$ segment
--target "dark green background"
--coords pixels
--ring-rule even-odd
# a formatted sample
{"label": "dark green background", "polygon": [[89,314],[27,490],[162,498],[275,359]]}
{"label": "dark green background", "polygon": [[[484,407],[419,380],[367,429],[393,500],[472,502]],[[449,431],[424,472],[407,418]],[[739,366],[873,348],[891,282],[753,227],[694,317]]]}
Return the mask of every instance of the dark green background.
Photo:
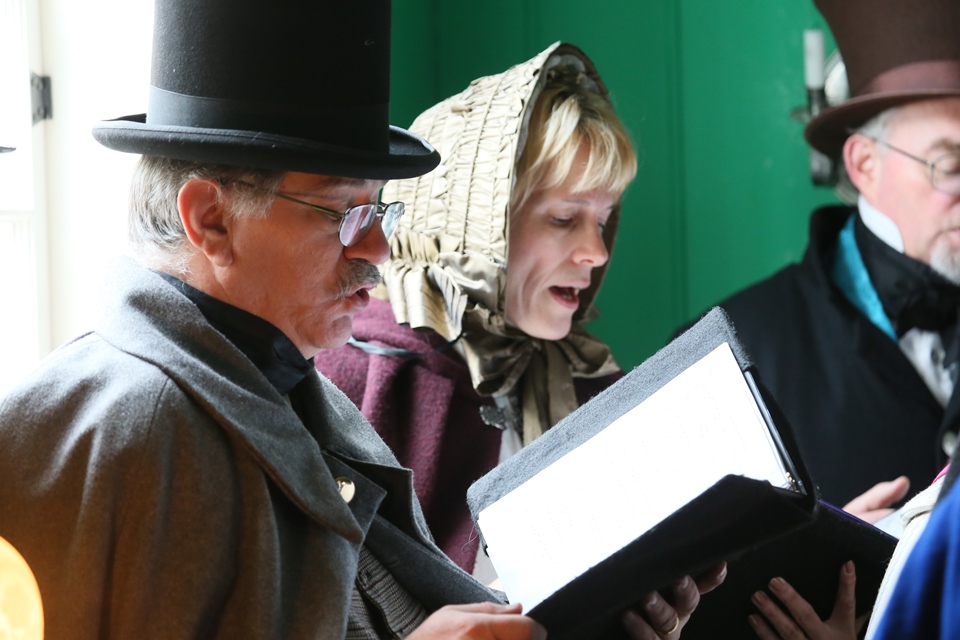
{"label": "dark green background", "polygon": [[804,104],[802,30],[827,27],[810,0],[488,0],[480,4],[453,0],[393,0],[392,122],[405,127],[425,108],[463,89],[475,77],[496,73],[529,58],[559,39],[579,46],[592,58],[610,90],[615,106],[634,138],[641,159],[638,177],[625,195],[622,221],[611,268],[597,303],[603,316],[589,327],[609,344],[622,367],[632,369],[664,344],[675,328],[725,296],[801,257],[806,241],[808,215],[817,205],[837,201],[832,191],[810,185],[807,148],[802,138],[803,124],[790,117],[791,110]]}

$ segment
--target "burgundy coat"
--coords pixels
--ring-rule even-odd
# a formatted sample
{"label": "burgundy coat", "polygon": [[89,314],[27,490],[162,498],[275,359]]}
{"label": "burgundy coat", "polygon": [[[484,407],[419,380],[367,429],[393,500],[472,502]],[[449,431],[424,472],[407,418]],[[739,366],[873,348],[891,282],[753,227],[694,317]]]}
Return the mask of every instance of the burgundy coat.
{"label": "burgundy coat", "polygon": [[[472,387],[468,367],[456,351],[449,349],[410,358],[369,354],[348,344],[340,349],[321,351],[315,358],[316,366],[357,405],[404,466],[413,469],[415,488],[430,528],[439,547],[468,572],[472,571],[478,547],[478,539],[465,500],[467,488],[498,463],[502,431],[483,422],[480,416],[480,406],[493,404],[492,398],[480,396]],[[396,322],[390,304],[373,298],[369,307],[354,318],[353,335],[357,340],[381,346],[426,353],[446,343],[439,335],[429,330],[415,331]],[[581,404],[620,378],[622,372],[595,379],[574,378],[578,399]]]}

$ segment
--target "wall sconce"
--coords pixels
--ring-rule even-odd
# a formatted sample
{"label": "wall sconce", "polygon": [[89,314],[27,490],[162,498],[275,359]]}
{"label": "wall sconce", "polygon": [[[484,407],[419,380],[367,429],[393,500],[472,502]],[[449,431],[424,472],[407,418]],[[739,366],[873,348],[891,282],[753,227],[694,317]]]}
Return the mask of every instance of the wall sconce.
{"label": "wall sconce", "polygon": [[[812,29],[804,31],[804,74],[808,105],[791,110],[791,117],[806,124],[822,110],[845,101],[849,93],[845,67],[838,51],[834,51],[829,57],[825,57],[824,36],[821,30]],[[811,180],[815,185],[835,187],[842,181],[836,161],[816,150],[810,148],[810,168]]]}
{"label": "wall sconce", "polygon": [[[827,106],[825,90],[825,53],[823,32],[819,30],[804,30],[804,72],[808,103],[807,107],[808,119],[814,117]],[[814,149],[810,149],[810,169],[812,182],[817,185],[830,185],[834,180],[834,163],[829,157]]]}
{"label": "wall sconce", "polygon": [[[810,29],[803,32],[804,76],[807,98],[807,105],[792,110],[791,117],[806,124],[821,111],[828,106],[825,88],[826,73],[824,35],[821,30]],[[809,165],[812,182],[816,185],[830,186],[836,182],[834,161],[817,150],[811,148]]]}
{"label": "wall sconce", "polygon": [[41,640],[43,636],[43,616],[40,592],[35,578],[27,563],[11,544],[0,537],[0,638],[15,638],[19,640]]}

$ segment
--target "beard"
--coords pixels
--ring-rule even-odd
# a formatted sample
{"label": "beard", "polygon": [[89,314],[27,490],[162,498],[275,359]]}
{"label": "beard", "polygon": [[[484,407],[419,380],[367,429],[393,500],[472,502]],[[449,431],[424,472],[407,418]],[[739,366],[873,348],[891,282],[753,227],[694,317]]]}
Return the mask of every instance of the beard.
{"label": "beard", "polygon": [[345,298],[351,295],[359,288],[366,284],[378,285],[382,282],[382,278],[377,267],[366,260],[360,259],[350,259],[338,278],[339,298]]}
{"label": "beard", "polygon": [[960,249],[953,248],[945,238],[941,238],[935,245],[932,252],[930,266],[941,275],[955,284],[960,285]]}

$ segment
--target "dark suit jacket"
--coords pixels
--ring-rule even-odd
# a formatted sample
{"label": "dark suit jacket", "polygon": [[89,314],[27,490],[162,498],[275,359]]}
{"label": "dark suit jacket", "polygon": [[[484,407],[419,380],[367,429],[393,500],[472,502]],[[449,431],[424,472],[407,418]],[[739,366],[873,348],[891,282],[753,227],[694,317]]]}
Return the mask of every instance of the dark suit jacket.
{"label": "dark suit jacket", "polygon": [[810,241],[802,263],[791,265],[720,303],[732,320],[742,341],[795,432],[805,461],[825,500],[841,506],[876,483],[904,474],[910,478],[913,492],[926,488],[948,460],[941,445],[944,433],[960,428],[960,399],[955,392],[945,412],[895,342],[885,335],[852,305],[828,277],[839,231],[855,209],[829,206],[815,212],[811,220]]}

